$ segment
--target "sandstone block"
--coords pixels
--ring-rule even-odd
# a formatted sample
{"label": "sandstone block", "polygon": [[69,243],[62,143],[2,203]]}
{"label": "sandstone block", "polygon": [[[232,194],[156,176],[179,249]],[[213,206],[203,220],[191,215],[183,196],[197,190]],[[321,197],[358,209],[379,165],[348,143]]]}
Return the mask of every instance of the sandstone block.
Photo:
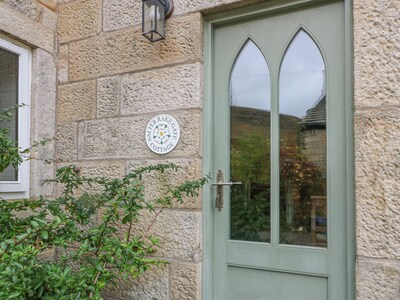
{"label": "sandstone block", "polygon": [[55,134],[56,100],[56,79],[55,81],[56,67],[52,55],[40,49],[35,49],[32,53],[32,99],[32,103],[31,108],[33,132],[32,138],[36,141],[40,141],[44,138],[54,138]]}
{"label": "sandstone block", "polygon": [[201,245],[202,217],[201,212],[178,211],[168,210],[164,210],[159,216],[153,227],[150,231],[151,235],[160,237],[160,245],[156,253],[157,256],[178,259],[183,259],[190,260],[197,263],[201,258]]}
{"label": "sandstone block", "polygon": [[[122,0],[118,1],[112,0],[104,0],[103,8],[104,12],[103,27],[103,31],[110,31],[134,25],[141,24],[142,12],[141,1],[136,1]],[[223,6],[229,5],[235,7],[261,2],[263,0],[249,0],[245,1],[241,0],[201,0],[197,1],[187,0],[175,0],[174,3],[175,8],[174,9],[173,18],[177,16],[206,9],[218,11],[223,10]]]}
{"label": "sandstone block", "polygon": [[77,165],[81,170],[82,176],[95,178],[96,177],[104,177],[109,179],[122,177],[125,173],[125,163],[121,161],[83,161]]}
{"label": "sandstone block", "polygon": [[[95,161],[87,162],[89,161],[84,161],[77,164],[77,166],[81,171],[81,175],[86,177],[93,178],[99,178],[103,177],[109,179],[118,178],[122,178],[125,173],[125,163],[120,161]],[[102,191],[103,187],[97,184],[92,184],[91,186],[87,185],[84,185],[81,190],[90,194],[95,194]]]}
{"label": "sandstone block", "polygon": [[145,121],[144,117],[139,117],[135,118],[123,118],[94,120],[81,123],[79,127],[79,159],[93,159],[116,158],[127,158],[132,155],[143,155],[144,143],[141,138],[144,134],[142,132],[145,125],[143,125]]}
{"label": "sandstone block", "polygon": [[[157,209],[152,212],[145,210],[142,211],[138,222],[134,224],[133,229],[132,236],[158,237],[161,243],[156,247],[156,251],[153,256],[169,259],[181,259],[195,262],[199,262],[201,258],[201,246],[202,216],[201,212],[165,209],[161,210]],[[114,226],[119,227],[118,236],[124,236],[128,229],[128,225],[117,224]],[[102,219],[103,215],[99,210],[99,223]]]}
{"label": "sandstone block", "polygon": [[[147,146],[145,139],[145,129],[149,121],[154,115],[137,115],[137,116],[118,118],[86,121],[80,124],[79,145],[79,158],[84,159],[115,158],[119,159],[124,158],[133,159],[146,157],[153,158],[158,157]],[[181,128],[181,139],[176,148],[164,157],[177,157],[181,156],[192,157],[201,153],[201,144],[200,140],[201,124],[201,113],[197,110],[186,110],[184,111],[176,111],[173,115],[178,122]]]}
{"label": "sandstone block", "polygon": [[58,82],[60,83],[64,83],[68,82],[68,58],[69,46],[67,45],[59,45],[58,62]]}
{"label": "sandstone block", "polygon": [[[80,175],[89,178],[105,178],[109,179],[120,178],[125,174],[125,163],[120,161],[65,161],[57,164],[57,168],[59,168],[72,165],[75,166]],[[75,189],[74,193],[76,197],[82,196],[85,192],[92,196],[98,195],[100,193],[104,191],[104,187],[96,183],[87,184],[85,183],[80,186],[79,188]],[[58,184],[57,183],[57,195],[60,196],[64,185]],[[94,219],[98,219],[95,216]]]}
{"label": "sandstone block", "polygon": [[231,9],[264,1],[265,0],[196,0],[174,0],[175,9],[174,11],[174,15],[184,14],[189,12],[198,11],[206,11],[209,13],[213,13],[217,12],[224,11]]}
{"label": "sandstone block", "polygon": [[37,3],[37,2],[30,0],[21,0],[17,1],[13,0],[4,0],[1,2],[3,2],[8,5],[12,8],[30,18],[34,20],[34,21],[38,21],[40,17],[41,9],[41,8]]}
{"label": "sandstone block", "polygon": [[188,300],[201,300],[201,285],[202,281],[201,276],[201,264],[186,263],[180,262],[172,262],[170,267],[171,269],[171,299]]}
{"label": "sandstone block", "polygon": [[70,44],[70,53],[74,53],[70,57],[69,66],[70,70],[70,79],[74,81],[84,79],[146,69],[189,61],[198,60],[202,58],[203,43],[202,19],[199,13],[192,14],[173,19],[168,23],[167,30],[168,38],[157,43],[151,43],[141,35],[141,29],[139,25],[135,27],[108,33],[81,41],[78,41]]}
{"label": "sandstone block", "polygon": [[80,0],[76,1],[70,2],[59,6],[59,13],[58,32],[61,43],[96,35],[101,31],[101,17],[102,13],[101,8],[101,0]]}
{"label": "sandstone block", "polygon": [[77,133],[78,132],[77,127],[77,122],[69,122],[67,123],[62,123],[57,126],[56,145],[56,156],[57,160],[66,161],[73,161],[77,159],[77,142],[78,138]]}
{"label": "sandstone block", "polygon": [[95,118],[96,110],[96,84],[95,80],[91,80],[93,81],[88,81],[65,85],[59,87],[59,92],[57,105],[58,121],[60,122],[80,120],[89,119]]}
{"label": "sandstone block", "polygon": [[122,76],[121,109],[122,114],[140,114],[155,111],[160,111],[201,107],[202,87],[201,81],[202,79],[202,68],[199,62],[195,64],[185,65],[124,75]]}
{"label": "sandstone block", "polygon": [[399,13],[400,7],[400,1],[371,1],[355,0],[354,5],[354,79],[355,107],[375,107],[385,105],[398,105],[398,100],[400,97],[400,89],[398,83],[400,80],[400,45],[399,41],[400,37],[399,31],[400,23]]}
{"label": "sandstone block", "polygon": [[119,100],[120,90],[120,78],[117,76],[113,77],[102,78],[97,80],[97,118],[115,116],[119,114],[119,110],[120,104],[119,106],[120,98]]}
{"label": "sandstone block", "polygon": [[53,196],[55,191],[55,187],[53,183],[45,183],[45,180],[54,179],[55,173],[55,168],[53,160],[55,156],[55,141],[51,141],[46,143],[46,145],[36,148],[32,149],[30,155],[31,159],[31,163],[30,165],[31,169],[30,184],[30,197],[37,197],[41,195],[46,196]]}
{"label": "sandstone block", "polygon": [[57,27],[57,23],[58,15],[52,10],[45,7],[43,9],[42,7],[41,22],[42,24],[50,28],[55,31]]}
{"label": "sandstone block", "polygon": [[357,255],[379,258],[399,258],[400,248],[400,204],[398,200],[398,192],[400,188],[399,178],[400,172],[400,149],[399,145],[400,137],[400,122],[398,109],[393,109],[389,111],[363,111],[355,114],[355,141],[356,157],[355,170],[356,193]]}
{"label": "sandstone block", "polygon": [[37,0],[37,1],[45,6],[51,10],[54,11],[56,10],[57,2],[57,0]]}
{"label": "sandstone block", "polygon": [[54,262],[55,258],[55,252],[56,254],[55,248],[48,248],[39,254],[38,257],[41,261],[48,262]]}
{"label": "sandstone block", "polygon": [[398,156],[399,152],[398,138],[400,137],[399,128],[399,119],[400,109],[395,107],[378,110],[376,109],[372,110],[356,111],[354,118],[355,136],[355,154],[356,161],[365,161],[369,160],[388,161]]}
{"label": "sandstone block", "polygon": [[[31,139],[34,142],[39,142],[48,139],[54,139],[56,132],[56,127],[55,120],[56,114],[55,110],[56,104],[56,84],[55,77],[56,69],[52,55],[40,49],[35,49],[32,53],[32,77],[31,112],[32,116],[31,121],[31,130],[32,128]],[[48,141],[45,145],[41,145],[31,150],[31,174],[30,195],[35,197],[41,194],[46,195],[53,195],[53,184],[48,184],[44,185],[42,180],[54,178],[54,165],[52,161],[55,157],[54,141]]]}
{"label": "sandstone block", "polygon": [[357,299],[368,300],[384,299],[387,300],[396,300],[400,298],[400,261],[378,260],[359,258],[357,262],[356,279],[356,283]]}
{"label": "sandstone block", "polygon": [[141,24],[142,12],[142,1],[121,0],[117,1],[111,0],[104,0],[103,8],[104,12],[103,26],[103,30],[106,31],[114,30],[137,24]]}
{"label": "sandstone block", "polygon": [[169,299],[169,267],[162,267],[146,271],[136,279],[132,279],[125,282],[121,280],[118,282],[116,286],[109,286],[104,292],[102,296],[107,300],[151,300],[158,299],[160,300]]}
{"label": "sandstone block", "polygon": [[[54,46],[54,31],[50,28],[37,22],[36,21],[21,13],[12,8],[3,2],[0,2],[0,30],[24,42],[35,46],[43,49],[51,53],[53,52]],[[22,23],[25,26],[21,26]]]}
{"label": "sandstone block", "polygon": [[[165,194],[165,192],[169,186],[177,185],[182,183],[187,180],[192,180],[202,178],[202,163],[200,159],[191,158],[189,159],[172,159],[150,160],[144,160],[130,161],[128,164],[128,171],[130,171],[145,166],[155,165],[161,163],[172,163],[180,167],[177,171],[168,170],[164,173],[160,174],[153,173],[144,175],[143,179],[145,190],[146,199],[150,201],[158,198]],[[196,197],[184,197],[184,204],[174,203],[173,207],[178,208],[201,208],[201,196]],[[198,194],[202,194],[200,190]]]}

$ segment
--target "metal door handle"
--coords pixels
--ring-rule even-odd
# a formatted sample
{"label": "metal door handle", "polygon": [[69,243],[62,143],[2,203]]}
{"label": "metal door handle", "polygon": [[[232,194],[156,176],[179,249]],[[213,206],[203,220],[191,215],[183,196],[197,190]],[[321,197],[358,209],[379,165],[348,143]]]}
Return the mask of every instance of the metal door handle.
{"label": "metal door handle", "polygon": [[224,178],[223,173],[221,170],[218,170],[217,177],[217,182],[212,184],[212,186],[216,186],[217,188],[216,207],[217,207],[219,211],[221,211],[223,207],[223,187],[226,186],[240,185],[243,183],[241,182],[224,182]]}

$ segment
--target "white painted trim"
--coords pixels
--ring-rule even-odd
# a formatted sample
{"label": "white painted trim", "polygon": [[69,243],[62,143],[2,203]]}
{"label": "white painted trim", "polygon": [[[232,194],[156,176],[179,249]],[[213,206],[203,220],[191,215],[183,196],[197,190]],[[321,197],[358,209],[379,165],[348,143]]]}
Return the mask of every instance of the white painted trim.
{"label": "white painted trim", "polygon": [[[27,149],[30,145],[30,109],[31,87],[31,72],[32,58],[30,49],[26,47],[13,42],[10,39],[0,36],[0,47],[4,49],[19,55],[18,86],[18,105],[25,104],[26,106],[18,109],[18,144],[21,149]],[[25,160],[19,167],[18,180],[14,182],[0,182],[0,196],[5,199],[28,198],[29,196],[30,167],[29,160]]]}

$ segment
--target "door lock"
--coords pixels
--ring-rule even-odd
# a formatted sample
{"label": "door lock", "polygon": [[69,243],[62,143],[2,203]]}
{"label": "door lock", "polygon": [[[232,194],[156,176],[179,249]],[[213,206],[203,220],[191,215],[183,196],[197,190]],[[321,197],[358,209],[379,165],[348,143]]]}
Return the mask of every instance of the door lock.
{"label": "door lock", "polygon": [[212,186],[216,186],[217,187],[216,206],[217,207],[219,211],[221,211],[223,207],[223,187],[226,186],[240,185],[243,183],[241,182],[224,182],[224,176],[222,171],[220,170],[218,170],[217,175],[217,182],[212,184]]}

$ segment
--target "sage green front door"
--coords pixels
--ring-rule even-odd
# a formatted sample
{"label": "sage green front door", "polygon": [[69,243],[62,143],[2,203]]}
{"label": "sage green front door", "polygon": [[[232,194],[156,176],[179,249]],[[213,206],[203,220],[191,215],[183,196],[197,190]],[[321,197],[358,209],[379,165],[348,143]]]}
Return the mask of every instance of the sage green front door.
{"label": "sage green front door", "polygon": [[342,2],[324,2],[318,5],[300,7],[272,12],[214,26],[212,38],[212,113],[213,135],[212,144],[213,200],[213,248],[212,252],[213,280],[213,296],[215,300],[255,299],[286,300],[348,300],[349,281],[348,268],[347,225],[346,132],[344,6]]}

